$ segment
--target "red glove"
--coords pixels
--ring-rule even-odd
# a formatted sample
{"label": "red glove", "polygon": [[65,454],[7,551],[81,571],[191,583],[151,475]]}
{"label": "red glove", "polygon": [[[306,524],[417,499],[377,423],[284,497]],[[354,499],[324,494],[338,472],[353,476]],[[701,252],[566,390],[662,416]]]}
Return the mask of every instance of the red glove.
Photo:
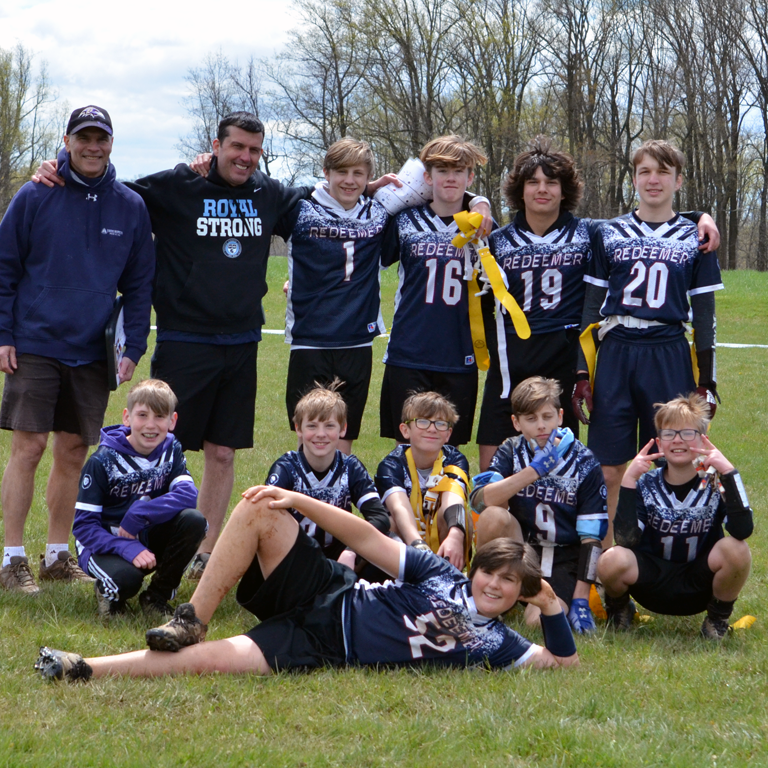
{"label": "red glove", "polygon": [[591,387],[588,377],[581,380],[577,380],[572,393],[572,404],[573,412],[580,422],[586,425],[590,423],[588,415],[592,410],[593,406],[592,393]]}
{"label": "red glove", "polygon": [[715,391],[704,386],[698,386],[695,393],[702,397],[706,402],[709,408],[709,415],[711,421],[714,417],[717,409],[717,403],[718,399]]}

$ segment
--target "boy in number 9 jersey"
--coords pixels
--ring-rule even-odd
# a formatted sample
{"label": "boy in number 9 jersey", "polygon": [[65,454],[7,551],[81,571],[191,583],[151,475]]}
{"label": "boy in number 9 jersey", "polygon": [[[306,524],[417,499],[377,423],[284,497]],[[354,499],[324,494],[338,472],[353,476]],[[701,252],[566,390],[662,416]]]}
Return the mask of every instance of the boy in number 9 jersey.
{"label": "boy in number 9 jersey", "polygon": [[[601,552],[600,540],[607,529],[606,491],[601,470],[592,453],[574,437],[570,429],[561,429],[563,411],[559,407],[561,390],[557,380],[533,377],[520,383],[513,392],[511,400],[514,424],[521,435],[507,439],[498,449],[491,462],[489,470],[475,477],[475,488],[471,496],[472,509],[478,514],[478,546],[503,536],[530,542],[541,558],[542,575],[548,579],[568,614],[573,629],[578,632],[592,631],[595,627],[588,601],[591,582],[595,582],[597,560]],[[526,619],[530,625],[539,622],[538,610],[533,606],[526,608]]]}

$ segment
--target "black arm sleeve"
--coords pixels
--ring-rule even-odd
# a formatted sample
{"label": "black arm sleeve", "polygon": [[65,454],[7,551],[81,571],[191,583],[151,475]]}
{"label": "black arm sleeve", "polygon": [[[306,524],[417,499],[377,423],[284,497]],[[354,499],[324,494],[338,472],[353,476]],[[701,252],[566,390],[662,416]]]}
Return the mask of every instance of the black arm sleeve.
{"label": "black arm sleeve", "polygon": [[[607,292],[607,288],[602,287],[587,283],[586,287],[581,326],[582,332],[590,325],[600,320],[600,309],[605,299]],[[578,357],[577,370],[582,371],[588,370],[586,360],[579,344],[578,353]]]}
{"label": "black arm sleeve", "polygon": [[695,333],[695,342],[699,372],[699,378],[698,385],[713,389],[716,382],[716,361],[715,356],[716,334],[715,300],[714,291],[691,296],[692,318],[692,323]]}
{"label": "black arm sleeve", "polygon": [[630,549],[635,547],[639,544],[642,532],[638,524],[637,509],[637,490],[628,488],[622,486],[620,489],[616,513],[614,520],[614,538],[617,544]]}
{"label": "black arm sleeve", "polygon": [[697,225],[704,212],[698,211],[685,211],[687,212],[680,211],[679,215],[691,221]]}
{"label": "black arm sleeve", "polygon": [[749,537],[753,531],[753,516],[743,484],[738,471],[734,470],[719,477],[724,490],[727,518],[725,525],[727,532],[736,539],[743,540]]}
{"label": "black arm sleeve", "polygon": [[370,499],[361,505],[360,510],[364,517],[372,526],[385,535],[389,533],[390,529],[390,517],[388,511],[379,499]]}

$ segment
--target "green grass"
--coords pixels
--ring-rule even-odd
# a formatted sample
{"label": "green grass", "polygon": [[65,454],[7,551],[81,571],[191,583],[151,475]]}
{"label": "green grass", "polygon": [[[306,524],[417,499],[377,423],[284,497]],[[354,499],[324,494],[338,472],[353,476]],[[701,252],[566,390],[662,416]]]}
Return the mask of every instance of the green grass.
{"label": "green grass", "polygon": [[[766,531],[762,518],[768,498],[768,459],[761,440],[768,432],[765,377],[768,349],[722,349],[719,354],[719,381],[723,402],[712,428],[712,438],[742,471],[756,516],[756,531],[750,542],[754,557],[753,572],[736,607],[735,617],[748,613],[758,616],[756,624],[715,648],[697,639],[700,618],[655,617],[625,637],[600,629],[596,637],[578,641],[581,670],[550,673],[493,674],[464,671],[325,671],[310,675],[281,675],[268,679],[217,676],[135,681],[108,679],[83,686],[46,685],[31,670],[38,645],[47,644],[93,655],[141,648],[147,621],[137,612],[106,627],[97,622],[92,591],[80,586],[50,585],[35,600],[0,592],[0,766],[49,766],[56,762],[85,766],[426,766],[768,766],[768,740],[766,678],[768,671],[768,598],[766,594]],[[284,390],[288,351],[280,336],[269,336],[261,343],[254,449],[238,453],[236,491],[263,480],[273,459],[296,444],[285,423]],[[725,273],[726,290],[717,296],[720,341],[768,344],[768,275],[751,272]],[[377,436],[378,395],[382,366],[375,363],[370,401],[356,452],[371,471],[391,446]],[[34,556],[43,550],[45,538],[44,486],[50,464],[47,455],[39,470],[34,504],[27,525],[27,551]],[[253,623],[229,596],[217,612],[208,637],[215,639],[242,632]],[[286,261],[273,258],[270,268],[271,293],[266,298],[267,328],[282,328],[283,299],[279,289],[286,274]],[[389,323],[396,276],[393,269],[383,275],[382,292]],[[115,423],[123,406],[124,389],[113,395],[106,420]],[[188,454],[190,469],[199,480],[203,468],[200,455]],[[10,433],[0,433],[0,456],[7,461]],[[539,642],[541,635],[525,630],[513,614],[512,625]],[[473,470],[478,466],[476,446],[467,450]],[[376,341],[373,358],[380,360],[385,342]],[[140,364],[139,376],[149,375],[147,357]],[[183,582],[180,599],[190,596],[191,585]]]}

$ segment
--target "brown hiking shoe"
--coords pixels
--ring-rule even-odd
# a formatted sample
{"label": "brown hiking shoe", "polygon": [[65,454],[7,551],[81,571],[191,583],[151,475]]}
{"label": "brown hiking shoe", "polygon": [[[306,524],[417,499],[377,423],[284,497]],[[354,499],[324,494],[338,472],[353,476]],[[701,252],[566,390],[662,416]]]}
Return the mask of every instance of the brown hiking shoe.
{"label": "brown hiking shoe", "polygon": [[81,655],[57,650],[41,646],[38,659],[35,663],[34,668],[39,671],[42,677],[49,680],[59,680],[66,679],[71,682],[81,680],[85,682],[91,677],[93,670],[85,661]]}
{"label": "brown hiking shoe", "polygon": [[40,555],[39,576],[40,581],[63,581],[67,582],[78,581],[89,583],[97,581],[87,574],[80,568],[75,559],[68,551],[60,551],[57,556],[57,560],[50,566],[45,566],[45,555]]}
{"label": "brown hiking shoe", "polygon": [[12,556],[10,559],[10,564],[0,569],[0,586],[8,590],[21,592],[31,595],[35,595],[39,593],[40,589],[35,582],[27,557],[23,556]]}
{"label": "brown hiking shoe", "polygon": [[208,628],[196,616],[194,606],[190,603],[183,603],[176,608],[174,616],[170,621],[161,626],[147,631],[146,636],[147,645],[152,650],[177,652],[180,648],[203,642]]}

